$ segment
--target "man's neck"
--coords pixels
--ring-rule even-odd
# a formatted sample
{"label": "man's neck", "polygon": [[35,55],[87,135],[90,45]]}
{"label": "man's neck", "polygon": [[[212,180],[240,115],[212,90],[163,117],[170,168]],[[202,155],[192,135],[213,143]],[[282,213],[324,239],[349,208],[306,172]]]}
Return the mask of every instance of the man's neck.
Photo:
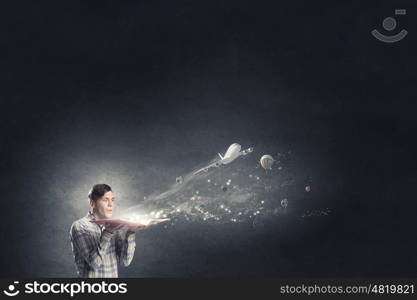
{"label": "man's neck", "polygon": [[92,214],[96,220],[101,220],[106,218],[104,218],[99,216],[97,213],[93,212],[92,213]]}

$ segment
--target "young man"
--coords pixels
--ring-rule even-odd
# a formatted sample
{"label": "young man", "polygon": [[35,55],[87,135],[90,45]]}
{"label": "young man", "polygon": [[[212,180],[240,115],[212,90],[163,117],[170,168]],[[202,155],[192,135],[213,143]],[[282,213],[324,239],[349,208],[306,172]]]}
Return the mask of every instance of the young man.
{"label": "young man", "polygon": [[[95,184],[88,195],[90,206],[90,210],[86,216],[72,223],[70,231],[70,238],[78,275],[80,277],[104,278],[105,277],[118,277],[118,262],[128,267],[133,258],[136,244],[135,241],[135,233],[139,228],[126,227],[122,225],[114,226],[107,225],[105,226],[90,222],[90,220],[108,219],[112,217],[115,199],[111,188],[106,184]],[[122,229],[128,229],[124,235]]]}

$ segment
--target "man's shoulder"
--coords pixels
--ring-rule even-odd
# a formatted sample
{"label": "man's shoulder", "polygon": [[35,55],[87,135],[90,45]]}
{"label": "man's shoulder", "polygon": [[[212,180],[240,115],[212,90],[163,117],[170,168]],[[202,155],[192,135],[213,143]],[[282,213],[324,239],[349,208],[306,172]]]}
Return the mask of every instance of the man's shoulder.
{"label": "man's shoulder", "polygon": [[94,225],[87,217],[83,217],[73,222],[71,226],[71,231],[72,233],[75,229],[77,231],[81,230],[85,230],[92,229],[90,228]]}

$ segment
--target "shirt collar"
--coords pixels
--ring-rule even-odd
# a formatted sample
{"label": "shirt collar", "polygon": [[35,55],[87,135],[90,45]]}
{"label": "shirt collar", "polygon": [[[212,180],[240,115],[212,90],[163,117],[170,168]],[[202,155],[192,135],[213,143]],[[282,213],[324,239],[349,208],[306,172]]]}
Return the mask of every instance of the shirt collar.
{"label": "shirt collar", "polygon": [[[87,219],[92,220],[96,220],[95,216],[94,215],[91,211],[89,211],[86,216]],[[102,231],[104,228],[104,226],[100,224],[96,224]]]}
{"label": "shirt collar", "polygon": [[88,218],[90,220],[96,220],[95,216],[94,215],[91,211],[89,211],[86,216],[86,218]]}

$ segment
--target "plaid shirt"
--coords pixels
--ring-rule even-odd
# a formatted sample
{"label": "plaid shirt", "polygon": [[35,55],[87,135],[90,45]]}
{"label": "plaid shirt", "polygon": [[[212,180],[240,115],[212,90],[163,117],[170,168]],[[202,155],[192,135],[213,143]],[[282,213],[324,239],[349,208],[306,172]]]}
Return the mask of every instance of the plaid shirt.
{"label": "plaid shirt", "polygon": [[100,278],[109,277],[118,277],[118,263],[122,262],[124,266],[128,266],[133,259],[136,244],[134,232],[127,232],[123,235],[120,230],[113,233],[108,231],[101,225],[90,222],[96,218],[90,211],[86,216],[72,223],[70,231],[70,236],[78,277]]}

